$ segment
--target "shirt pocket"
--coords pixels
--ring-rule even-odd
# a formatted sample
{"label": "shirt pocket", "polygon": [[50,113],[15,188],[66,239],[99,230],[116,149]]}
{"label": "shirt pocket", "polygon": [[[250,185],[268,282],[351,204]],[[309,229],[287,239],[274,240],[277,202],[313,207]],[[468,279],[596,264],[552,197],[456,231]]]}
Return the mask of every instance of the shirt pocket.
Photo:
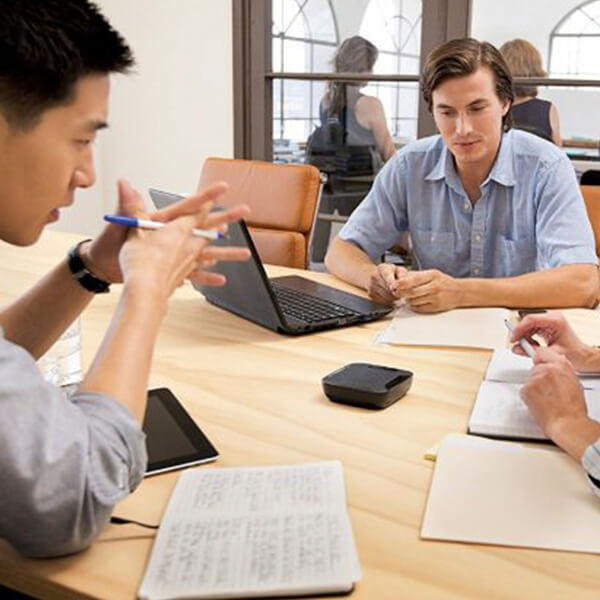
{"label": "shirt pocket", "polygon": [[420,270],[431,269],[438,269],[448,274],[453,275],[456,268],[456,241],[454,232],[443,232],[413,229],[410,234],[413,247],[413,252],[417,265]]}
{"label": "shirt pocket", "polygon": [[511,239],[501,235],[496,235],[495,264],[501,266],[501,272],[494,272],[495,277],[509,277],[537,271],[537,249],[534,235],[517,239]]}

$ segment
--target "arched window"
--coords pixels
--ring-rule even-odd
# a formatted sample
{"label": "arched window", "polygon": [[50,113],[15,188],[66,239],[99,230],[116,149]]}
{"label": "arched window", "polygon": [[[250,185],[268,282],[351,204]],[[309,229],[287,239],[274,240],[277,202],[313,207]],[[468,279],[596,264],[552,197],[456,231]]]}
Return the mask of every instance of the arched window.
{"label": "arched window", "polygon": [[557,25],[551,33],[550,42],[549,73],[556,77],[568,77],[595,78],[600,76],[600,63],[598,59],[600,52],[600,0],[593,0],[576,8],[566,15]]}
{"label": "arched window", "polygon": [[[386,73],[419,74],[422,0],[370,0],[363,17],[360,29],[360,35],[368,39],[379,48],[379,57],[374,69],[375,73]],[[382,102],[388,121],[390,131],[394,137],[416,138],[417,132],[418,100],[418,86],[414,84],[401,84],[392,82],[370,83],[365,89],[365,93],[377,96]]]}
{"label": "arched window", "polygon": [[[273,24],[272,33],[272,55],[273,71],[300,72],[326,72],[330,70],[330,62],[339,41],[336,23],[330,0],[273,0],[272,5]],[[323,82],[313,81],[275,80],[273,86],[273,138],[281,140],[305,141],[318,121],[318,112],[319,102],[324,90]]]}

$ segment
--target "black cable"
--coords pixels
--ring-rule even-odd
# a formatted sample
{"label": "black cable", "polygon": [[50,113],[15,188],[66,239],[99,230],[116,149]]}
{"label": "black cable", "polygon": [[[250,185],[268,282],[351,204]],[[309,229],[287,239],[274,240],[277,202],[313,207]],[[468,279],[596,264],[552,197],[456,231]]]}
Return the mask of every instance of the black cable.
{"label": "black cable", "polygon": [[151,529],[158,529],[160,525],[153,525],[130,519],[127,519],[115,516],[110,517],[110,522],[114,524],[134,524],[143,527]]}

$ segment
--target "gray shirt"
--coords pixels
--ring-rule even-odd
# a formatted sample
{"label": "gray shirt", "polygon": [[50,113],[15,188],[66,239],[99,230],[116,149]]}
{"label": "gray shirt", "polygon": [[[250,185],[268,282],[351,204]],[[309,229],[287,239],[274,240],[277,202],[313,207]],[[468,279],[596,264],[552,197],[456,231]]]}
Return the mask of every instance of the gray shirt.
{"label": "gray shirt", "polygon": [[45,382],[32,356],[21,347],[6,340],[0,327],[0,535],[22,553],[31,556],[56,556],[76,552],[88,546],[107,524],[114,505],[128,495],[140,482],[146,468],[145,437],[139,425],[124,406],[101,394],[76,392],[69,400],[63,390]]}

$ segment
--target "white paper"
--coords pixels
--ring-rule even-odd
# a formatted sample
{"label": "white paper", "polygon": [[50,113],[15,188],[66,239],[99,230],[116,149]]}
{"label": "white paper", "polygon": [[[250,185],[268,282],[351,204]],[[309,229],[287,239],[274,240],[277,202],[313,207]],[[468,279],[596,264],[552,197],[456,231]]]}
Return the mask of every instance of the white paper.
{"label": "white paper", "polygon": [[[517,355],[509,349],[497,349],[494,352],[486,372],[485,380],[524,384],[528,380],[534,362],[528,357]],[[590,389],[600,389],[600,376],[596,373],[591,374],[583,373],[577,373],[584,387]]]}
{"label": "white paper", "polygon": [[508,333],[503,320],[509,318],[510,314],[508,310],[500,308],[475,308],[459,309],[431,315],[419,314],[404,306],[397,309],[393,318],[385,330],[378,335],[377,341],[381,343],[407,345],[440,346],[453,346],[483,348],[503,348],[507,347]]}
{"label": "white paper", "polygon": [[140,598],[233,597],[266,595],[286,590],[291,596],[295,592],[339,591],[348,588],[362,576],[346,506],[342,467],[340,462],[320,462],[303,465],[251,468],[196,470],[184,472],[180,477],[161,523],[148,568],[139,593]]}
{"label": "white paper", "polygon": [[512,443],[496,442],[481,446],[454,443],[453,439],[447,439],[440,449],[430,489],[421,532],[421,538],[430,539],[600,553],[600,519],[599,500],[589,487],[581,467],[565,453],[551,449],[534,449]]}
{"label": "white paper", "polygon": [[[537,440],[547,440],[547,437],[535,421],[529,410],[519,395],[522,385],[513,383],[493,381],[484,381],[480,386],[470,419],[468,428],[470,433],[503,437],[510,437]],[[590,389],[584,391],[589,416],[595,420],[600,420],[600,390]]]}

